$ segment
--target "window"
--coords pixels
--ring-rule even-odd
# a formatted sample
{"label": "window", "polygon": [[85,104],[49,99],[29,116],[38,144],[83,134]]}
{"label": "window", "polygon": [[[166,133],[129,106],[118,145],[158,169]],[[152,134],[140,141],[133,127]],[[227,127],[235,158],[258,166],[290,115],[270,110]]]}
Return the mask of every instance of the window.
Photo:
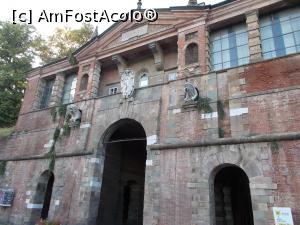
{"label": "window", "polygon": [[62,102],[63,104],[67,104],[72,102],[74,101],[76,85],[77,81],[76,74],[71,74],[73,75],[68,75],[66,78],[64,86],[62,98]]}
{"label": "window", "polygon": [[44,83],[45,81],[45,86],[43,92],[41,101],[40,108],[46,108],[49,104],[52,93],[53,86],[54,82],[54,79],[50,79],[52,80],[45,80]]}
{"label": "window", "polygon": [[186,49],[185,56],[185,65],[189,65],[195,63],[199,62],[198,61],[198,45],[196,43],[192,43],[188,45]]}
{"label": "window", "polygon": [[140,77],[139,86],[140,87],[144,87],[148,86],[148,75],[149,74],[145,73]]}
{"label": "window", "polygon": [[118,90],[118,87],[110,87],[109,90],[109,95],[113,95],[117,94]]}
{"label": "window", "polygon": [[84,74],[81,79],[80,86],[80,91],[88,89],[87,88],[89,76],[88,74]]}
{"label": "window", "polygon": [[246,25],[238,25],[230,27],[231,28],[224,29],[211,33],[210,43],[211,57],[211,65],[213,70],[217,70],[224,69],[241,65],[249,63],[249,55],[248,38],[248,34],[247,30]]}
{"label": "window", "polygon": [[289,54],[295,53],[300,51],[300,7],[286,10],[267,16],[263,17],[260,21],[260,29],[262,46],[263,58],[268,59],[283,56]]}
{"label": "window", "polygon": [[168,81],[173,81],[177,79],[177,73],[175,72],[168,74]]}

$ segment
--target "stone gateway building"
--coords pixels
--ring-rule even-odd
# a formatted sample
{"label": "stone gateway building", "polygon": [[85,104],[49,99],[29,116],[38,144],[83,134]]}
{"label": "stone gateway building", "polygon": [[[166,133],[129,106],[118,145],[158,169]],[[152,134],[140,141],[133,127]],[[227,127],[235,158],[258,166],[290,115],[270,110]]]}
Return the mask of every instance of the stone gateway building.
{"label": "stone gateway building", "polygon": [[96,36],[75,52],[72,56],[29,71],[27,75],[28,84],[19,117],[13,133],[7,141],[1,141],[0,158],[2,169],[0,180],[0,203],[0,221],[6,225],[33,225],[42,218],[57,221],[64,225],[274,225],[273,207],[289,207],[295,224],[300,224],[300,8],[299,0],[228,0],[214,5],[206,5],[191,1],[185,6],[157,9],[159,17],[156,22],[118,22],[100,35]]}

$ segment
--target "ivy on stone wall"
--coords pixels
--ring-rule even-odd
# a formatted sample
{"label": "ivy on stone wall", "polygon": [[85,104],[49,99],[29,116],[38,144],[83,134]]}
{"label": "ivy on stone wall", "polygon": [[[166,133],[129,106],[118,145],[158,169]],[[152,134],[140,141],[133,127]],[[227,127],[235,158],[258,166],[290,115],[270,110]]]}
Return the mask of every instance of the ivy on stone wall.
{"label": "ivy on stone wall", "polygon": [[6,168],[6,161],[0,161],[0,176],[4,176]]}
{"label": "ivy on stone wall", "polygon": [[58,117],[63,117],[64,119],[66,112],[66,105],[61,105],[57,107],[53,107],[50,112],[50,113],[52,117],[52,121],[55,122],[56,122],[57,117],[60,116]]}
{"label": "ivy on stone wall", "polygon": [[217,106],[218,118],[221,120],[223,120],[225,116],[224,105],[222,101],[221,100],[217,100]]}
{"label": "ivy on stone wall", "polygon": [[210,105],[210,100],[211,102],[210,98],[204,97],[206,98],[204,98],[200,96],[199,95],[196,101],[197,101],[197,106],[199,110],[204,112],[205,113],[209,113],[213,112],[213,110]]}
{"label": "ivy on stone wall", "polygon": [[[57,141],[63,137],[67,137],[69,136],[71,132],[71,128],[69,124],[65,119],[66,115],[66,111],[67,109],[66,105],[61,105],[57,107],[53,107],[50,112],[53,122],[56,122],[57,116],[60,119],[58,125],[55,130],[53,136],[53,141],[50,150],[46,155],[49,160],[49,171],[53,171],[55,166],[55,160],[56,156],[55,152],[55,148]],[[75,128],[81,127],[80,126],[80,122],[79,120],[77,125],[77,122],[74,127]]]}

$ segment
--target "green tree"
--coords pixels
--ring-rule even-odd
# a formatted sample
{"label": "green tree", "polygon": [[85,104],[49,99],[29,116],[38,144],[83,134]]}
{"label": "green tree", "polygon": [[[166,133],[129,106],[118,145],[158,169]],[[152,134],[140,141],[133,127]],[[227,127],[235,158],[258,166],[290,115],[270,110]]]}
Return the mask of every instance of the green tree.
{"label": "green tree", "polygon": [[91,39],[93,33],[94,27],[90,24],[84,24],[78,29],[71,29],[70,27],[58,28],[55,29],[54,34],[45,39],[41,37],[36,41],[35,47],[37,54],[41,60],[43,65],[56,60],[68,56],[77,49]]}
{"label": "green tree", "polygon": [[13,24],[9,22],[4,22],[0,21],[0,127],[7,127],[15,124],[20,108],[26,84],[25,72],[32,68],[31,67],[34,57],[33,43],[35,38],[34,35],[35,30],[32,26],[17,24]]}

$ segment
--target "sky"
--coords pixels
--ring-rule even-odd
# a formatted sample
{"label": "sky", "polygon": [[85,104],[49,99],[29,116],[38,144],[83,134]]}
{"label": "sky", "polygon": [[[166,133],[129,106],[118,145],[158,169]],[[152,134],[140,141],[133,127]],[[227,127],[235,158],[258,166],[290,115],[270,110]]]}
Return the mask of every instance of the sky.
{"label": "sky", "polygon": [[[75,29],[80,27],[81,23],[76,22],[60,23],[56,23],[38,22],[41,13],[44,9],[47,13],[54,12],[52,13],[65,12],[65,10],[73,10],[74,14],[76,12],[85,13],[89,12],[93,13],[95,10],[100,13],[106,9],[109,14],[112,13],[123,12],[125,13],[137,7],[138,0],[84,0],[80,1],[74,0],[13,0],[2,0],[0,11],[0,20],[4,21],[5,20],[12,21],[13,15],[13,10],[16,10],[16,16],[26,11],[28,15],[30,10],[32,10],[33,25],[35,26],[39,33],[45,37],[51,35],[56,27],[60,27],[67,26]],[[186,6],[189,0],[142,0],[142,9],[157,8],[167,8],[171,6]],[[95,26],[98,26],[99,35],[113,23],[104,22],[99,23],[91,23]],[[223,1],[221,0],[205,0],[206,5],[213,4]],[[198,4],[203,1],[198,0]]]}

